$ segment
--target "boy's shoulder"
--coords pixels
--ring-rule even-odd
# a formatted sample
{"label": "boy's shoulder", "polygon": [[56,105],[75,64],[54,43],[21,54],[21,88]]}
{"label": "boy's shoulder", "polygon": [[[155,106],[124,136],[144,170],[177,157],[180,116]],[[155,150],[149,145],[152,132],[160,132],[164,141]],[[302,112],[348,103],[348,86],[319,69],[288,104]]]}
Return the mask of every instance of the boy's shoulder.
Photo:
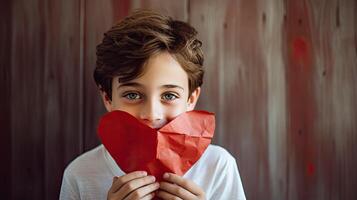
{"label": "boy's shoulder", "polygon": [[204,154],[206,156],[211,157],[209,158],[215,160],[226,159],[234,159],[234,157],[224,148],[220,146],[212,144],[210,144],[206,150]]}
{"label": "boy's shoulder", "polygon": [[217,166],[223,167],[227,165],[235,164],[236,162],[235,158],[224,148],[220,146],[216,145],[210,144],[200,159],[200,163],[201,163],[207,166],[214,166],[219,167]]}
{"label": "boy's shoulder", "polygon": [[209,154],[213,155],[214,156],[221,156],[219,155],[231,156],[231,154],[224,148],[218,145],[212,144],[210,144],[207,149],[208,152],[209,150]]}

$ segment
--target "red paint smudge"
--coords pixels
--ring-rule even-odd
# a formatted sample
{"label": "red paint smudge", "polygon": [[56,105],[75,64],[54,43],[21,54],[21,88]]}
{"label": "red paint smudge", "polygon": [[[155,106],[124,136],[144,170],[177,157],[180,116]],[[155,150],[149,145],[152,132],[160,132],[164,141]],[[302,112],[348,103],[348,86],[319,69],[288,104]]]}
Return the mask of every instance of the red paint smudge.
{"label": "red paint smudge", "polygon": [[302,62],[307,63],[308,59],[308,51],[309,49],[308,44],[305,39],[306,38],[300,37],[296,37],[293,41],[293,56],[294,60],[299,61],[304,61]]}
{"label": "red paint smudge", "polygon": [[313,163],[309,162],[310,163],[307,163],[306,169],[306,173],[309,177],[310,176],[314,175],[315,171],[315,165]]}

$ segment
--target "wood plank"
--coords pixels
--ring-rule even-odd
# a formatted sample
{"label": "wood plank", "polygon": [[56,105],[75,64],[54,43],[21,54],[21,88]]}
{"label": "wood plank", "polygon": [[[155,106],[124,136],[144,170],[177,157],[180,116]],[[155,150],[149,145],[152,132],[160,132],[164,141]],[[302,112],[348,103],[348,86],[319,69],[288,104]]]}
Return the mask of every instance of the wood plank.
{"label": "wood plank", "polygon": [[11,26],[12,4],[10,0],[6,1],[3,1],[0,10],[0,58],[1,62],[0,69],[0,89],[2,93],[0,100],[0,126],[1,130],[0,151],[0,155],[2,159],[2,163],[0,166],[0,177],[2,177],[0,180],[0,194],[2,194],[2,198],[7,199],[11,199],[11,174],[12,170],[11,165],[11,111],[11,77],[11,36],[12,30]]}
{"label": "wood plank", "polygon": [[[267,120],[267,141],[266,139],[268,166],[263,173],[267,173],[269,178],[267,187],[270,191],[270,196],[264,197],[260,197],[266,199],[287,199],[287,181],[289,180],[287,176],[287,168],[288,164],[287,157],[287,125],[286,88],[286,83],[285,54],[283,46],[284,34],[284,2],[281,0],[276,0],[274,1],[259,1],[257,6],[259,19],[257,23],[259,36],[258,36],[262,51],[264,62],[266,66],[267,92],[266,90],[267,96],[266,102],[267,110],[266,122]],[[254,189],[249,189],[253,192],[254,192]]]}
{"label": "wood plank", "polygon": [[83,68],[80,61],[80,45],[82,38],[80,34],[81,30],[80,16],[81,8],[81,1],[64,0],[66,1],[58,1],[44,2],[44,26],[46,35],[46,39],[44,45],[44,85],[45,83],[44,93],[46,100],[44,104],[45,119],[44,136],[45,162],[44,199],[53,199],[58,198],[64,167],[72,160],[73,156],[78,155],[82,151],[83,137],[82,121],[83,81]]}
{"label": "wood plank", "polygon": [[12,94],[11,98],[12,170],[12,198],[17,199],[54,199],[58,198],[62,175],[64,168],[74,156],[80,153],[79,145],[81,140],[78,136],[81,131],[81,113],[79,112],[81,96],[80,84],[82,73],[79,67],[79,3],[74,1],[49,2],[31,0],[33,1],[19,1],[13,2],[12,29],[13,33],[11,59],[11,88]]}
{"label": "wood plank", "polygon": [[[204,45],[206,73],[200,107],[216,112],[217,118],[217,130],[214,142],[228,149],[233,155],[237,159],[247,199],[265,199],[270,197],[269,157],[268,152],[267,95],[268,87],[266,58],[261,43],[261,35],[262,13],[258,9],[261,1],[228,1],[214,1],[204,4],[199,1],[190,1],[190,20],[200,34]],[[282,72],[277,70],[281,78]],[[279,29],[279,25],[273,27]],[[277,98],[284,96],[280,94]],[[274,48],[279,50],[279,46]]]}
{"label": "wood plank", "polygon": [[[353,152],[357,152],[357,128],[356,124],[357,112],[356,96],[357,88],[355,83],[357,75],[356,36],[356,9],[357,3],[354,1],[326,1],[322,3],[311,1],[305,1],[305,7],[309,12],[310,16],[307,23],[310,25],[314,63],[313,83],[315,104],[317,112],[314,120],[313,133],[309,138],[314,137],[308,144],[310,149],[314,149],[315,158],[309,168],[305,169],[314,179],[305,178],[304,183],[304,187],[310,187],[310,192],[307,194],[310,199],[356,199],[357,195],[354,188],[357,184],[357,174],[355,170],[357,163]],[[299,188],[299,191],[304,190],[304,188]],[[312,155],[304,155],[305,158]]]}
{"label": "wood plank", "polygon": [[13,2],[12,29],[13,34],[12,38],[11,67],[11,108],[12,160],[12,198],[17,199],[27,198],[36,199],[43,199],[44,179],[44,161],[45,157],[44,148],[44,126],[45,116],[43,106],[45,103],[45,99],[43,87],[44,71],[43,59],[44,53],[44,28],[41,24],[42,20],[40,20],[42,13],[35,9],[42,3],[34,0],[27,3],[19,1]]}
{"label": "wood plank", "polygon": [[286,11],[287,15],[286,28],[287,68],[286,78],[287,80],[287,96],[288,116],[289,122],[287,135],[288,139],[288,160],[289,164],[288,173],[289,178],[288,195],[288,199],[315,199],[313,191],[316,176],[314,176],[316,163],[316,149],[314,145],[316,142],[314,130],[314,122],[316,119],[316,101],[314,96],[315,90],[313,86],[314,82],[314,75],[316,68],[314,64],[315,60],[312,37],[312,33],[310,29],[311,25],[309,21],[311,14],[309,6],[306,3],[306,1],[287,1]]}
{"label": "wood plank", "polygon": [[173,1],[149,0],[132,0],[131,3],[131,8],[132,10],[142,8],[155,10],[163,14],[168,15],[175,19],[183,21],[188,21],[188,9],[189,3],[188,5],[188,0]]}

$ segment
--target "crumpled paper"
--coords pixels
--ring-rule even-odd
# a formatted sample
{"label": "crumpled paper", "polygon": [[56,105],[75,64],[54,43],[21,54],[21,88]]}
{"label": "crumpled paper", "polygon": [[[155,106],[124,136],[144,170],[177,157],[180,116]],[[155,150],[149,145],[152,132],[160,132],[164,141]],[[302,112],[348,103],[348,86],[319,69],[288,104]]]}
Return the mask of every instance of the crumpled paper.
{"label": "crumpled paper", "polygon": [[162,177],[165,172],[175,173],[182,176],[195,164],[204,152],[210,143],[214,133],[215,125],[215,119],[214,114],[204,111],[190,111],[181,114],[158,130],[152,128],[143,123],[128,113],[121,111],[113,111],[104,115],[99,122],[98,130],[98,134],[103,144],[120,168],[126,173],[142,170],[148,172],[148,174],[155,176],[158,181],[162,181]]}

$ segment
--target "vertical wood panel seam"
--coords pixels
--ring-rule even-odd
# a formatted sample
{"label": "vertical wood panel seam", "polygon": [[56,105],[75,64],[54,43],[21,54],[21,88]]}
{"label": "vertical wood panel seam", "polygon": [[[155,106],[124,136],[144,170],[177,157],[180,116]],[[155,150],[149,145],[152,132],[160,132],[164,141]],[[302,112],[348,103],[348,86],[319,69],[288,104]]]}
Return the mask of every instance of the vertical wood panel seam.
{"label": "vertical wood panel seam", "polygon": [[[286,170],[285,175],[286,173],[286,177],[285,184],[286,182],[285,193],[285,199],[289,199],[289,195],[290,191],[289,189],[290,185],[290,179],[289,175],[290,171],[290,162],[289,157],[290,153],[290,149],[288,148],[290,139],[288,132],[290,125],[289,110],[286,105],[285,112],[285,116],[287,117],[285,133],[286,133],[285,142],[286,145],[287,143],[286,154]],[[282,46],[283,54],[283,62],[285,66],[284,72],[285,78],[285,83],[287,83],[287,71],[286,69],[288,52],[287,33],[288,33],[287,26],[287,17],[288,15],[287,10],[288,4],[288,0],[283,0],[284,16],[283,30],[282,28],[283,34],[282,32],[283,38]],[[286,85],[285,90],[285,102],[287,99],[288,89]]]}
{"label": "vertical wood panel seam", "polygon": [[354,5],[354,11],[353,9],[354,15],[354,45],[355,55],[356,57],[354,58],[357,58],[357,2],[355,2]]}
{"label": "vertical wood panel seam", "polygon": [[[4,66],[2,74],[4,78],[2,83],[5,82],[5,97],[4,99],[5,103],[4,105],[0,105],[0,110],[4,109],[7,110],[1,114],[9,114],[2,117],[5,123],[5,130],[7,130],[7,135],[5,140],[2,140],[2,142],[8,142],[7,144],[1,143],[5,149],[8,148],[4,153],[8,155],[6,155],[6,161],[9,165],[5,165],[5,169],[10,171],[0,173],[1,175],[5,175],[5,180],[3,183],[6,185],[0,189],[1,193],[4,192],[4,199],[8,198],[10,199],[13,197],[12,192],[12,171],[13,173],[12,166],[12,126],[11,128],[12,120],[12,92],[11,88],[12,86],[11,82],[12,64],[12,52],[13,46],[12,48],[13,36],[13,4],[15,4],[11,1],[7,1],[4,6],[8,8],[5,18],[6,20],[8,16],[8,22],[5,26],[9,30],[3,32],[5,37],[3,38],[9,38],[5,43],[10,46],[7,52],[8,58],[5,58],[9,66]],[[1,56],[6,55],[4,54],[0,55]],[[7,185],[6,181],[8,181]],[[5,34],[8,33],[8,35]],[[5,52],[0,52],[3,53]]]}
{"label": "vertical wood panel seam", "polygon": [[84,127],[84,119],[83,121],[84,115],[84,105],[85,107],[83,95],[84,95],[84,84],[85,80],[84,73],[84,38],[85,40],[84,34],[85,22],[84,24],[85,10],[85,0],[79,0],[80,6],[80,13],[79,11],[80,17],[80,31],[79,35],[80,39],[79,49],[80,53],[79,68],[79,103],[79,134],[79,149],[80,153],[83,153],[84,147],[85,134],[83,133]]}
{"label": "vertical wood panel seam", "polygon": [[191,22],[190,19],[191,21],[190,13],[191,15],[190,6],[191,1],[189,0],[187,0],[186,5],[186,14],[187,20],[186,18],[187,22],[187,23],[191,24]]}

